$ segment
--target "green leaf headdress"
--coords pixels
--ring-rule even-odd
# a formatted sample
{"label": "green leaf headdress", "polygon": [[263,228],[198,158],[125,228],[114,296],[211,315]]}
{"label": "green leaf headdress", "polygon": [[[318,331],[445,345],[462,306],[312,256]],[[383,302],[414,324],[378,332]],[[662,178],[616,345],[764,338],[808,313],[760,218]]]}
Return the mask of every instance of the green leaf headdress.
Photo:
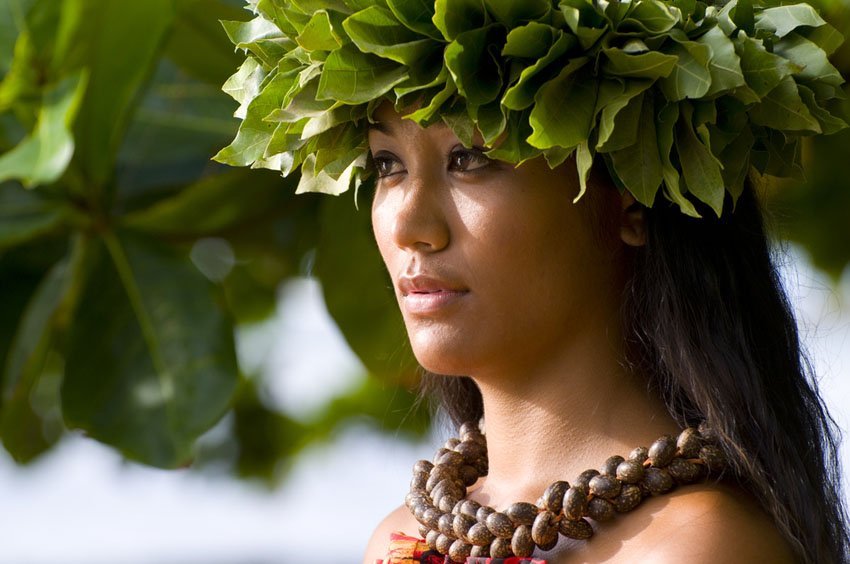
{"label": "green leaf headdress", "polygon": [[236,113],[243,121],[235,140],[214,158],[229,165],[271,168],[287,175],[300,167],[299,192],[341,193],[360,184],[367,174],[366,127],[374,109],[385,99],[423,127],[442,120],[468,146],[477,127],[489,148],[486,155],[516,164],[543,154],[552,168],[575,153],[582,193],[595,154],[603,157],[614,181],[650,207],[660,191],[686,214],[698,217],[692,198],[704,202],[720,216],[726,189],[736,199],[750,170],[777,176],[799,176],[801,136],[836,132],[847,125],[826,108],[843,95],[841,75],[826,59],[844,39],[806,3],[781,5],[774,0],[732,0],[721,7],[698,0],[434,0],[248,0],[256,18],[248,22],[223,22],[232,41],[249,56],[223,88],[241,104]]}

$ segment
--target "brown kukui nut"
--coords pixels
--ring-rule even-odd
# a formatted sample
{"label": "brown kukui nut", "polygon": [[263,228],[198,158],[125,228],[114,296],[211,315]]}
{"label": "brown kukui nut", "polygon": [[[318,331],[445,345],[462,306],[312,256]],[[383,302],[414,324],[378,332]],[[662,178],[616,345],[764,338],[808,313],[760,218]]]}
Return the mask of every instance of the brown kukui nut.
{"label": "brown kukui nut", "polygon": [[534,542],[544,551],[550,550],[557,544],[558,536],[558,524],[556,514],[548,510],[539,513],[535,519],[531,527],[531,535]]}
{"label": "brown kukui nut", "polygon": [[426,543],[431,550],[437,550],[437,540],[441,533],[436,530],[430,530],[425,537]]}
{"label": "brown kukui nut", "polygon": [[631,484],[635,484],[641,481],[644,476],[644,467],[642,463],[636,460],[627,460],[618,465],[616,472],[616,478],[624,483]]}
{"label": "brown kukui nut", "polygon": [[495,509],[489,506],[481,506],[477,511],[475,516],[478,522],[486,525],[487,517],[491,514],[496,512]]}
{"label": "brown kukui nut", "polygon": [[453,522],[453,531],[456,537],[462,539],[466,539],[468,532],[472,526],[476,524],[475,518],[462,514],[454,515]]}
{"label": "brown kukui nut", "polygon": [[454,519],[453,515],[447,513],[439,516],[437,530],[442,533],[450,536],[454,536],[454,532],[453,525]]}
{"label": "brown kukui nut", "polygon": [[623,513],[630,511],[640,504],[643,498],[643,495],[640,487],[632,484],[627,484],[622,487],[621,492],[613,501],[615,510],[618,512]]}
{"label": "brown kukui nut", "polygon": [[666,435],[656,440],[650,447],[648,453],[648,458],[652,466],[660,468],[666,467],[676,455],[676,441],[672,436]]}
{"label": "brown kukui nut", "polygon": [[418,460],[415,464],[413,469],[414,473],[429,473],[433,467],[433,465],[430,461],[426,460]]}
{"label": "brown kukui nut", "polygon": [[515,556],[522,557],[530,557],[533,552],[535,546],[532,538],[530,526],[526,525],[519,525],[516,529],[511,540],[511,549]]}
{"label": "brown kukui nut", "polygon": [[563,511],[568,520],[579,520],[586,510],[587,504],[587,490],[583,487],[574,485],[569,488],[564,496],[563,503]]}
{"label": "brown kukui nut", "polygon": [[589,501],[587,512],[588,516],[596,521],[601,522],[607,521],[613,518],[615,514],[615,509],[613,504],[609,501],[600,497],[595,497]]}
{"label": "brown kukui nut", "polygon": [[676,458],[666,468],[675,481],[682,484],[692,483],[700,477],[701,473],[701,468],[697,464],[681,458]]}
{"label": "brown kukui nut", "polygon": [[456,539],[449,548],[448,553],[451,560],[455,562],[464,562],[471,552],[472,545],[460,539]]}
{"label": "brown kukui nut", "polygon": [[418,490],[425,491],[425,487],[429,477],[428,473],[419,472],[414,474],[411,480],[410,487],[411,490]]}
{"label": "brown kukui nut", "polygon": [[481,508],[480,504],[473,500],[462,500],[459,510],[458,512],[476,519],[477,511]]}
{"label": "brown kukui nut", "polygon": [[514,525],[524,525],[531,526],[539,511],[537,507],[533,504],[525,502],[517,502],[510,505],[504,512],[510,519]]}
{"label": "brown kukui nut", "polygon": [[588,488],[590,480],[595,476],[599,475],[599,471],[594,469],[589,469],[584,471],[573,481],[572,486],[577,487],[581,487]]}
{"label": "brown kukui nut", "polygon": [[590,538],[593,534],[593,530],[589,522],[584,519],[581,519],[574,521],[563,519],[559,522],[559,533],[569,538],[580,540],[584,540]]}
{"label": "brown kukui nut", "polygon": [[656,495],[669,491],[675,485],[670,474],[666,469],[651,467],[646,469],[646,473],[642,483],[651,494]]}
{"label": "brown kukui nut", "polygon": [[608,499],[616,497],[619,493],[621,488],[621,484],[613,475],[601,474],[590,479],[589,487],[590,494]]}
{"label": "brown kukui nut", "polygon": [[513,523],[504,513],[498,512],[494,512],[487,516],[486,523],[487,527],[497,538],[509,538],[513,535],[514,529]]}
{"label": "brown kukui nut", "polygon": [[648,459],[648,449],[645,447],[637,447],[631,451],[628,458],[629,460],[633,460],[642,463]]}
{"label": "brown kukui nut", "polygon": [[460,478],[466,487],[472,486],[477,481],[479,477],[477,469],[473,466],[467,464],[462,466],[459,471]]}
{"label": "brown kukui nut", "polygon": [[699,455],[699,451],[703,443],[702,439],[699,434],[696,428],[688,427],[681,432],[677,439],[677,448],[679,455],[683,458],[695,458]]}
{"label": "brown kukui nut", "polygon": [[570,486],[568,482],[564,481],[556,481],[548,486],[541,498],[543,507],[556,514],[560,513],[563,506],[563,498],[567,490]]}
{"label": "brown kukui nut", "polygon": [[709,472],[716,473],[722,471],[725,466],[725,457],[722,450],[715,445],[708,444],[702,447],[699,452],[699,456],[705,463],[709,471]]}
{"label": "brown kukui nut", "polygon": [[440,534],[436,541],[436,550],[442,554],[448,554],[448,552],[455,539],[444,534]]}
{"label": "brown kukui nut", "polygon": [[615,455],[608,458],[603,464],[599,472],[604,475],[615,476],[616,474],[616,470],[619,464],[624,461],[623,456]]}
{"label": "brown kukui nut", "polygon": [[470,554],[471,557],[482,558],[486,558],[490,556],[490,545],[482,545],[484,546],[473,545]]}
{"label": "brown kukui nut", "polygon": [[494,558],[506,558],[513,555],[511,547],[511,537],[507,538],[498,538],[494,539],[490,546],[490,556]]}
{"label": "brown kukui nut", "polygon": [[467,538],[471,544],[481,546],[481,545],[488,546],[492,542],[495,537],[485,524],[477,522],[467,531]]}

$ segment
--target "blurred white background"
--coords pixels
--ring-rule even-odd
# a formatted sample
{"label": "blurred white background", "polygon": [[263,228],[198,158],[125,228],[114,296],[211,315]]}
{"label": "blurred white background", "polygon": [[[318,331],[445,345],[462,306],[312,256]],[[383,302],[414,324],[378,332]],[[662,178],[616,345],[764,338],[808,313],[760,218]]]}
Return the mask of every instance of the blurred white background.
{"label": "blurred white background", "polygon": [[[347,564],[360,562],[374,524],[404,500],[412,464],[419,458],[430,458],[440,437],[413,446],[361,427],[350,427],[330,446],[311,450],[302,457],[285,485],[273,492],[234,480],[186,471],[161,471],[123,462],[116,453],[92,441],[74,436],[63,441],[54,451],[27,469],[17,468],[5,453],[0,453],[0,562],[12,564],[275,563]],[[363,371],[325,311],[317,284],[305,278],[283,287],[277,317],[261,325],[243,329],[238,336],[241,362],[249,374],[255,368],[265,371],[271,394],[278,406],[297,416],[350,384]],[[814,360],[825,399],[842,429],[850,429],[850,269],[836,289],[809,265],[805,257],[793,248],[785,274],[799,318],[802,336]],[[844,473],[850,480],[850,448],[843,446]]]}

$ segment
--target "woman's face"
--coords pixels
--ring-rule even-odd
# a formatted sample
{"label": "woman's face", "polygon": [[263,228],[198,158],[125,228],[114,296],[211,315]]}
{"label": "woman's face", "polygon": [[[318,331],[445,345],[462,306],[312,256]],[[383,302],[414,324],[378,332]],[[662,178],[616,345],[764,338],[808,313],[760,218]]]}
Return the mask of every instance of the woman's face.
{"label": "woman's face", "polygon": [[528,363],[544,360],[609,311],[618,312],[621,267],[618,232],[591,224],[591,218],[620,210],[620,194],[608,189],[606,195],[573,201],[579,189],[572,159],[553,171],[541,157],[518,166],[485,158],[480,149],[466,149],[448,127],[438,124],[425,129],[401,117],[387,103],[374,114],[379,123],[369,132],[369,143],[378,176],[372,208],[373,229],[381,253],[390,274],[415,356],[426,370],[444,374],[474,374],[493,366],[529,367]]}

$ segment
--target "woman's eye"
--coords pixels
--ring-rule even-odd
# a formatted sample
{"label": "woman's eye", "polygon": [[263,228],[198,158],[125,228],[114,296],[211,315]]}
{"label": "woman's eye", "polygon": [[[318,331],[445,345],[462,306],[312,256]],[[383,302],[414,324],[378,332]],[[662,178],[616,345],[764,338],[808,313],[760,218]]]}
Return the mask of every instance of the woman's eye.
{"label": "woman's eye", "polygon": [[484,155],[482,151],[478,148],[468,149],[463,148],[453,151],[450,156],[450,167],[454,170],[462,172],[470,172],[487,167],[492,164],[492,160]]}
{"label": "woman's eye", "polygon": [[379,178],[387,177],[400,171],[401,168],[397,159],[388,155],[380,154],[372,157],[375,169]]}

